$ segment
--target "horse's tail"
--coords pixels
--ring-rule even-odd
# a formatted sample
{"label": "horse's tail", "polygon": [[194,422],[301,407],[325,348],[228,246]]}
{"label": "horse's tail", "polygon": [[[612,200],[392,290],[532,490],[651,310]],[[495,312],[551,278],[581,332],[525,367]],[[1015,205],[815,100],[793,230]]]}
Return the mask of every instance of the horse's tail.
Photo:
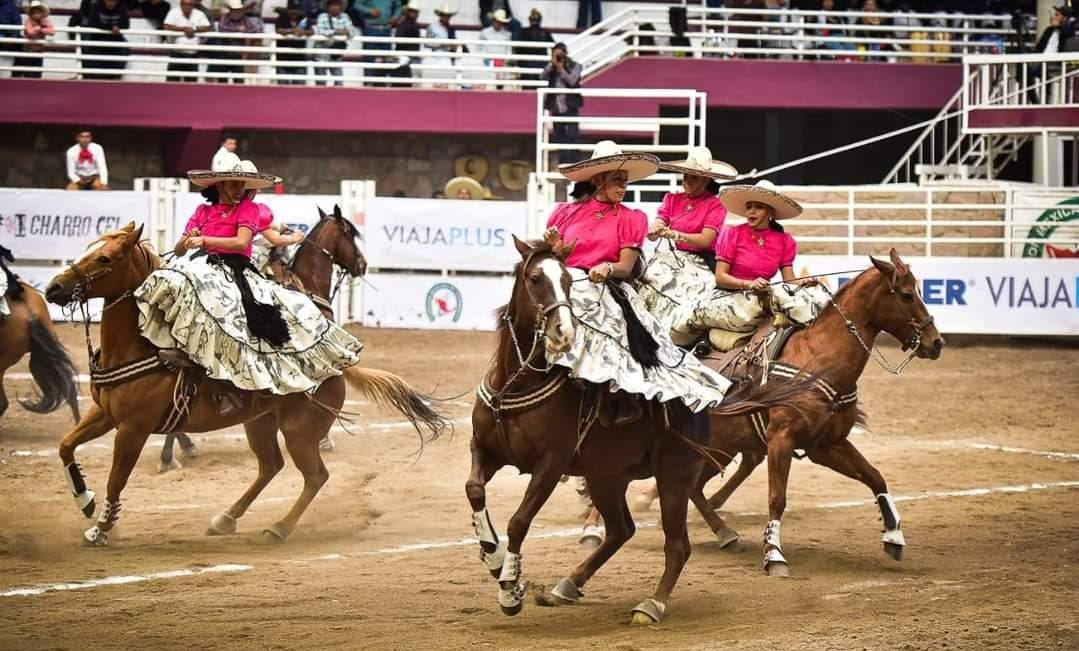
{"label": "horse's tail", "polygon": [[[391,407],[404,415],[420,435],[422,443],[436,439],[445,431],[452,428],[452,424],[431,406],[433,399],[419,393],[400,377],[386,371],[353,366],[342,371],[348,384],[381,406]],[[421,426],[429,430],[430,436],[426,438],[422,435]]]}
{"label": "horse's tail", "polygon": [[37,413],[48,413],[54,411],[66,402],[70,405],[76,422],[80,419],[77,401],[78,392],[77,379],[77,371],[66,350],[46,324],[36,318],[32,318],[27,322],[30,340],[30,352],[29,369],[36,385],[36,398],[28,400],[19,399],[19,403],[27,410]]}
{"label": "horse's tail", "polygon": [[721,404],[711,410],[712,415],[725,416],[743,415],[756,411],[782,406],[793,409],[805,417],[811,414],[815,414],[828,410],[828,405],[816,385],[813,377],[798,375],[791,379],[780,381],[770,381],[762,386],[753,384],[745,385],[737,390],[727,394]]}

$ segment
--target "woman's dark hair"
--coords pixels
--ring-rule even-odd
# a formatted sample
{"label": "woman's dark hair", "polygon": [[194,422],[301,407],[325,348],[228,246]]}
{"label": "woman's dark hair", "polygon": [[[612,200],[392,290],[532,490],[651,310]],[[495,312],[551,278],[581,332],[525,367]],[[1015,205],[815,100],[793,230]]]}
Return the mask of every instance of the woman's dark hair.
{"label": "woman's dark hair", "polygon": [[785,232],[785,229],[779,221],[773,217],[769,222],[769,228],[775,231],[780,232]]}
{"label": "woman's dark hair", "polygon": [[206,201],[212,205],[219,203],[219,193],[216,187],[212,185],[205,188],[201,191],[201,195],[206,199]]}
{"label": "woman's dark hair", "polygon": [[570,192],[570,197],[576,202],[584,201],[592,197],[597,191],[596,187],[589,181],[577,181],[574,185]]}
{"label": "woman's dark hair", "polygon": [[705,192],[714,195],[718,195],[720,190],[720,186],[718,182],[714,179],[710,178],[705,188]]}

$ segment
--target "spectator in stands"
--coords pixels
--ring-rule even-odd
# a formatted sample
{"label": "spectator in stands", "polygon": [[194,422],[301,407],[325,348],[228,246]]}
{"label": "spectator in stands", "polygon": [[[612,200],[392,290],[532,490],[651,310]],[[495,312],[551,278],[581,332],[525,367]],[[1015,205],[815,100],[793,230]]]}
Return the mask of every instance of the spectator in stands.
{"label": "spectator in stands", "polygon": [[[327,11],[319,15],[315,31],[320,36],[331,39],[330,44],[322,44],[322,47],[343,50],[347,49],[347,40],[360,34],[347,14],[343,12],[342,0],[327,0]],[[320,66],[319,71],[321,75],[342,77],[342,69],[338,66]],[[321,61],[339,61],[343,60],[343,55],[321,55]],[[341,85],[342,81],[330,81],[328,85]],[[319,85],[324,84],[320,80]]]}
{"label": "spectator in stands", "polygon": [[[25,47],[26,51],[39,54],[38,56],[15,59],[15,64],[25,69],[13,72],[12,77],[35,78],[40,78],[43,59],[40,54],[44,50],[43,40],[55,34],[55,29],[49,17],[49,8],[39,0],[31,0],[23,26],[23,36],[32,42]],[[6,37],[15,37],[15,33],[9,32],[2,35]]]}
{"label": "spectator in stands", "polygon": [[578,0],[578,8],[577,27],[580,31],[600,22],[602,19],[601,0]]}
{"label": "spectator in stands", "polygon": [[[247,15],[243,0],[228,0],[228,12],[219,18],[217,31],[223,34],[257,34],[261,32],[262,21]],[[244,72],[243,66],[226,64],[208,65],[207,72],[233,74]],[[213,58],[220,59],[238,60],[246,58],[247,54],[235,49],[231,51],[213,52]],[[257,44],[258,41],[234,38],[220,39],[220,44],[229,46],[233,48],[240,48],[249,44]],[[227,77],[217,79],[222,83],[231,83],[234,79]],[[243,83],[240,79],[236,82]]]}
{"label": "spectator in stands", "polygon": [[224,161],[228,161],[234,156],[238,146],[238,141],[236,137],[231,135],[225,135],[222,140],[221,146],[213,156],[210,169],[223,169],[225,165]]}
{"label": "spectator in stands", "polygon": [[[119,4],[119,0],[101,0],[92,5],[85,27],[101,30],[101,33],[86,34],[83,38],[89,41],[122,43],[127,41],[122,31],[131,27],[127,9]],[[108,60],[84,58],[82,62],[82,68],[109,69],[126,69],[126,58],[129,54],[128,47],[94,47],[88,46],[83,48],[84,55],[106,55],[115,58]],[[122,79],[122,74],[101,74],[91,73],[82,75],[87,79]]]}
{"label": "spectator in stands", "polygon": [[[445,4],[433,11],[438,18],[437,22],[429,24],[426,33],[426,38],[437,39],[456,39],[456,29],[450,22],[457,11]],[[449,55],[457,50],[456,46],[447,44],[429,46],[432,54],[425,59],[426,65],[452,67],[456,60]],[[442,70],[428,71],[423,75],[427,78],[447,79],[454,76],[452,71]]]}
{"label": "spectator in stands", "polygon": [[[479,40],[484,41],[483,50],[485,57],[485,64],[494,68],[501,68],[505,66],[512,49],[508,44],[512,39],[512,35],[508,27],[510,20],[504,9],[498,9],[491,16],[491,24],[480,31]],[[496,72],[496,79],[504,79],[504,73]]]}
{"label": "spectator in stands", "polygon": [[298,4],[301,15],[308,19],[309,25],[313,26],[317,20],[318,16],[323,10],[323,4],[322,0],[298,0]]}
{"label": "spectator in stands", "polygon": [[[420,38],[421,34],[418,22],[419,10],[415,0],[409,0],[403,8],[402,16],[395,28],[394,35],[399,38]],[[418,61],[419,57],[409,57],[399,67],[391,72],[391,76],[395,77],[408,78],[412,77],[411,63]],[[396,51],[411,52],[418,52],[420,48],[419,43],[397,43],[395,47]]]}
{"label": "spectator in stands", "polygon": [[[401,15],[402,6],[400,0],[359,0],[357,6],[364,18],[363,34],[367,36],[382,37],[391,37],[391,29],[398,21]],[[391,50],[390,42],[364,43],[365,49],[384,50]]]}
{"label": "spectator in stands", "polygon": [[[765,0],[728,0],[727,7],[734,9],[763,9],[767,7]],[[765,15],[759,14],[731,14],[731,21],[752,21],[761,22],[765,19]],[[735,38],[735,47],[742,48],[760,48],[762,43],[758,40],[753,40],[742,38]],[[729,28],[729,33],[736,35],[747,34],[755,34],[759,32],[757,28],[746,26],[733,26]],[[757,53],[748,53],[743,55],[747,58],[759,58]]]}
{"label": "spectator in stands", "polygon": [[[22,18],[18,2],[14,0],[0,0],[0,25],[8,25],[17,26],[22,25]],[[17,38],[18,33],[17,30],[0,30],[0,35],[6,38]],[[0,44],[0,51],[5,50],[9,50],[19,47],[14,45]]]}
{"label": "spectator in stands", "polygon": [[193,6],[195,10],[203,14],[207,19],[211,26],[213,25],[215,19],[210,9],[203,4],[202,0],[193,0]]}
{"label": "spectator in stands", "polygon": [[[169,2],[162,0],[139,0],[137,5],[145,19],[150,23],[152,28],[157,29],[161,29],[165,19],[171,11],[172,8]],[[134,8],[129,1],[128,9],[133,10]]]}
{"label": "spectator in stands", "polygon": [[70,191],[79,190],[108,190],[108,170],[104,150],[99,144],[92,142],[92,134],[90,130],[80,130],[76,136],[78,142],[66,151],[66,168],[69,182],[65,188]]}
{"label": "spectator in stands", "polygon": [[[863,15],[858,17],[855,24],[872,28],[881,27],[889,24],[891,20],[877,16],[867,16]],[[858,51],[869,52],[875,52],[888,51],[894,49],[890,46],[877,42],[860,42],[857,46]],[[855,36],[873,41],[881,39],[889,33],[878,29],[864,29],[855,31]],[[860,11],[869,13],[881,11],[877,0],[864,0]]]}
{"label": "spectator in stands", "polygon": [[1065,41],[1074,35],[1074,27],[1071,23],[1072,9],[1066,6],[1058,6],[1053,8],[1050,18],[1050,23],[1040,36],[1034,50],[1039,53],[1053,54],[1061,52]]}
{"label": "spectator in stands", "polygon": [[[572,89],[579,88],[582,71],[581,66],[569,57],[566,44],[559,42],[552,49],[550,62],[543,70],[542,77],[547,80],[549,88],[565,88]],[[578,94],[551,94],[546,97],[544,107],[552,117],[578,117],[580,109],[583,104],[583,97]],[[579,125],[575,122],[558,122],[553,125],[552,142],[562,144],[579,144]],[[558,152],[559,163],[572,163],[578,160],[580,152],[564,150]]]}
{"label": "spectator in stands", "polygon": [[[275,42],[279,51],[276,56],[279,61],[296,62],[303,62],[306,58],[302,52],[306,45],[306,39],[315,33],[311,26],[311,20],[303,14],[299,0],[289,0],[283,11],[279,10],[279,14],[275,22],[275,32],[284,38]],[[278,82],[285,85],[303,85],[303,80],[297,77],[304,75],[307,71],[305,66],[278,66],[277,71],[279,78]]]}
{"label": "spectator in stands", "polygon": [[[167,70],[172,72],[198,73],[198,63],[184,62],[199,56],[197,51],[183,46],[193,46],[198,44],[199,40],[198,34],[208,32],[211,26],[205,15],[194,8],[194,0],[181,0],[179,7],[172,9],[164,19],[163,30],[177,32],[181,34],[173,38],[175,48],[171,53],[171,58]],[[166,81],[198,82],[197,74],[192,76],[168,76]]]}
{"label": "spectator in stands", "polygon": [[516,18],[508,0],[479,0],[479,11],[481,24],[483,28],[491,26],[492,22],[492,17],[495,12],[501,9],[509,19],[509,30],[513,37],[516,41],[522,26]]}
{"label": "spectator in stands", "polygon": [[[534,7],[529,14],[529,26],[521,31],[515,40],[542,43],[554,42],[552,35],[542,27],[542,13]],[[527,73],[521,76],[524,78],[539,79],[543,68],[545,64],[541,61],[530,61],[526,60],[514,62],[518,67],[535,69],[535,73]],[[547,52],[545,48],[516,47],[513,55],[543,55]]]}
{"label": "spectator in stands", "polygon": [[[848,25],[847,20],[841,16],[831,15],[816,16],[816,22],[821,26],[815,31],[819,36],[828,39],[852,37],[853,33],[841,27]],[[816,45],[818,49],[834,50],[838,52],[855,50],[855,43],[845,42],[837,42],[833,40],[823,40]],[[838,11],[835,0],[822,0],[820,9],[827,12]],[[841,60],[847,57],[837,57]],[[820,58],[833,58],[825,56]]]}

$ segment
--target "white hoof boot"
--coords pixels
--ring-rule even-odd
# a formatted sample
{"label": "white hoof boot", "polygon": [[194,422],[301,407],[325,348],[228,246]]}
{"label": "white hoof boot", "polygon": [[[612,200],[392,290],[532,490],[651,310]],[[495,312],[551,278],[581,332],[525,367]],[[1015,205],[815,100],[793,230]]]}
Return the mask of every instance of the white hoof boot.
{"label": "white hoof boot", "polygon": [[74,497],[76,505],[86,518],[92,518],[96,509],[95,493],[89,489],[84,492],[76,495]]}
{"label": "white hoof boot", "polygon": [[336,446],[330,434],[328,433],[320,440],[319,447],[320,451],[329,452],[333,452]]}
{"label": "white hoof boot", "polygon": [[650,598],[643,601],[631,610],[632,615],[631,622],[632,625],[651,625],[660,623],[665,613],[666,606],[662,603]]}
{"label": "white hoof boot", "polygon": [[213,517],[209,528],[206,535],[231,535],[236,533],[237,529],[237,519],[226,513],[222,513]]}
{"label": "white hoof boot", "polygon": [[577,604],[584,595],[574,583],[568,578],[562,578],[551,590],[549,594],[555,605],[564,605]]}
{"label": "white hoof boot", "polygon": [[905,537],[900,529],[886,530],[882,537],[882,545],[885,553],[895,560],[902,561],[905,547]]}
{"label": "white hoof boot", "polygon": [[521,612],[526,592],[526,587],[519,580],[521,572],[521,555],[506,551],[504,559],[504,563],[498,578],[499,583],[498,602],[503,613],[508,616],[514,616]]}
{"label": "white hoof boot", "polygon": [[786,578],[790,576],[787,562],[781,551],[780,521],[772,520],[767,524],[764,534],[763,543],[765,551],[763,565],[764,570],[768,576]]}
{"label": "white hoof boot", "polygon": [[108,547],[108,533],[102,530],[96,525],[86,530],[83,535],[84,540],[83,541],[84,546],[93,547]]}
{"label": "white hoof boot", "polygon": [[[503,568],[506,551],[505,544],[500,541],[491,521],[488,511],[485,509],[472,513],[472,521],[475,534],[480,543],[480,559],[494,578],[499,578]],[[489,552],[485,550],[493,546],[494,550]]]}
{"label": "white hoof boot", "polygon": [[201,449],[193,441],[191,445],[186,447],[182,446],[180,448],[180,453],[184,458],[188,459],[192,459],[201,456]]}
{"label": "white hoof boot", "polygon": [[160,461],[157,470],[158,474],[163,474],[172,470],[178,470],[183,468],[182,464],[174,457],[168,462]]}
{"label": "white hoof boot", "polygon": [[719,548],[723,549],[728,547],[740,539],[740,533],[730,527],[723,527],[714,534],[716,537]]}
{"label": "white hoof boot", "polygon": [[77,508],[83,513],[86,518],[92,518],[96,510],[95,493],[87,488],[80,468],[76,462],[65,465],[64,472],[64,476],[67,483],[72,492]]}
{"label": "white hoof boot", "polygon": [[586,525],[579,540],[579,544],[583,547],[590,549],[595,549],[603,542],[603,532],[597,525]]}

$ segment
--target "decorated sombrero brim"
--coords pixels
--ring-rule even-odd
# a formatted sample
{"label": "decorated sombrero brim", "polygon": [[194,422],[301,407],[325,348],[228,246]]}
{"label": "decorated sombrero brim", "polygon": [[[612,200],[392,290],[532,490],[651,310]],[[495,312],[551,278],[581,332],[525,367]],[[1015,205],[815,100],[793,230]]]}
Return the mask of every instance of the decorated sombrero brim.
{"label": "decorated sombrero brim", "polygon": [[719,197],[725,208],[732,213],[744,216],[746,212],[746,205],[751,202],[761,203],[772,207],[775,211],[775,218],[779,220],[793,218],[799,216],[803,210],[800,204],[776,190],[772,184],[767,182],[761,182],[755,185],[735,185],[724,188],[719,192]]}
{"label": "decorated sombrero brim", "polygon": [[588,181],[598,174],[618,170],[626,171],[628,175],[628,183],[643,179],[655,173],[659,164],[659,159],[651,154],[640,152],[625,152],[618,154],[597,157],[570,164],[559,165],[559,172],[566,178],[574,182]]}
{"label": "decorated sombrero brim", "polygon": [[719,181],[734,181],[738,175],[737,169],[732,165],[723,161],[712,160],[707,168],[700,166],[696,160],[684,159],[686,160],[661,161],[658,169],[687,175],[707,177]]}
{"label": "decorated sombrero brim", "polygon": [[449,179],[444,188],[444,193],[448,199],[458,199],[458,193],[463,189],[468,190],[471,199],[479,200],[484,198],[484,187],[477,181],[473,178],[466,176],[460,176]]}
{"label": "decorated sombrero brim", "polygon": [[229,171],[199,170],[190,170],[187,175],[190,182],[199,187],[209,187],[219,182],[236,181],[244,181],[246,189],[259,189],[269,187],[280,181],[279,177],[265,173],[245,171],[238,166]]}

